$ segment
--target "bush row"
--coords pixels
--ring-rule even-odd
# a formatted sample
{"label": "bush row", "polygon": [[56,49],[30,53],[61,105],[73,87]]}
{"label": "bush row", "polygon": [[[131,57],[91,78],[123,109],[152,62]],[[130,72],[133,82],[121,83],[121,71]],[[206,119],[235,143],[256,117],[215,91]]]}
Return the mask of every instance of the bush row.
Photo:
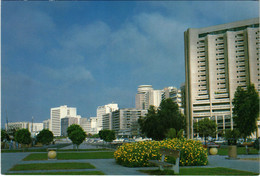
{"label": "bush row", "polygon": [[[156,141],[147,141],[132,143],[126,143],[121,146],[116,150],[114,154],[114,158],[115,158],[117,163],[129,167],[139,167],[150,166],[148,160],[160,160],[162,155],[158,152],[160,148],[167,148],[176,150],[180,150],[181,154],[180,161],[180,166],[198,166],[207,165],[208,162],[207,157],[207,149],[203,148],[200,142],[192,140],[180,139],[168,139],[170,140]],[[165,161],[169,163],[170,158],[165,156]]]}

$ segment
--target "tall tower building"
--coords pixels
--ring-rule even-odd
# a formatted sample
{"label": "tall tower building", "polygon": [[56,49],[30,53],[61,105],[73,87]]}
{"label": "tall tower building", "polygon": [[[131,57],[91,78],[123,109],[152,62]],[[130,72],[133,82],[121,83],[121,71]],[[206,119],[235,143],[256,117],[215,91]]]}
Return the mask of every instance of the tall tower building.
{"label": "tall tower building", "polygon": [[77,117],[77,109],[72,107],[67,107],[67,105],[63,105],[65,106],[55,107],[57,108],[51,108],[50,113],[51,118],[50,119],[50,131],[52,131],[54,136],[61,136],[61,119],[67,117]]}
{"label": "tall tower building", "polygon": [[259,73],[259,18],[252,19],[214,26],[205,28],[193,29],[189,29],[184,33],[185,41],[185,59],[186,81],[186,104],[187,132],[188,138],[193,138],[193,122],[205,118],[209,118],[216,121],[219,133],[220,132],[226,129],[233,129],[234,126],[232,114],[232,100],[237,87],[241,86],[245,88],[249,83],[253,83],[258,91],[260,90]]}
{"label": "tall tower building", "polygon": [[152,85],[140,85],[138,88],[135,100],[136,105],[136,109],[144,109],[146,110],[150,108],[148,107],[152,105],[155,106],[156,108],[160,106],[162,95],[162,90],[154,90],[152,87]]}
{"label": "tall tower building", "polygon": [[103,106],[99,106],[97,109],[97,132],[98,132],[103,129],[103,115],[108,114],[106,113],[110,113],[114,111],[118,110],[118,104],[115,104],[111,103],[113,104],[108,104]]}
{"label": "tall tower building", "polygon": [[140,85],[138,88],[135,101],[136,105],[136,109],[148,109],[150,104],[150,92],[153,90],[152,85]]}

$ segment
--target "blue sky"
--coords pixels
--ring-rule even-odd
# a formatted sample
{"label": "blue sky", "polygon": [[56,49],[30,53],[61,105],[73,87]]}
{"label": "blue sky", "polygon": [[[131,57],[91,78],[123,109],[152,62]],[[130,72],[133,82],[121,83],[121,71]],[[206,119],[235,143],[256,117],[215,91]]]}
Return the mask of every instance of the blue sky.
{"label": "blue sky", "polygon": [[72,2],[68,1],[56,2],[9,2],[3,1],[1,5],[1,35],[2,39],[1,46],[1,103],[2,127],[5,122],[6,111],[10,122],[23,121],[30,121],[33,115],[36,123],[50,118],[50,108],[65,105],[72,107],[77,107],[78,114],[84,117],[96,116],[96,107],[113,102],[118,103],[120,108],[130,108],[135,106],[135,96],[138,86],[144,84],[151,84],[156,89],[161,89],[168,86],[174,86],[179,87],[185,81],[184,52],[184,31],[190,28],[199,28],[258,17],[258,9],[259,3],[255,1],[145,1],[138,2],[120,1],[105,2],[85,1]]}

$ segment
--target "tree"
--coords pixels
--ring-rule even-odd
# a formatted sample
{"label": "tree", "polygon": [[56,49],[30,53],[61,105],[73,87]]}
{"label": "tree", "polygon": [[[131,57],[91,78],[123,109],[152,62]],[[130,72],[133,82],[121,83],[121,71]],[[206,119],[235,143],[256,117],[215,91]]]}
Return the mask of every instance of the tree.
{"label": "tree", "polygon": [[67,129],[67,135],[69,136],[71,132],[82,127],[79,126],[81,125],[74,124],[70,125]]}
{"label": "tree", "polygon": [[185,120],[183,116],[179,110],[179,108],[176,102],[175,101],[174,103],[172,99],[167,99],[162,101],[157,111],[154,106],[150,106],[150,107],[146,116],[144,117],[139,118],[138,122],[140,126],[141,130],[141,132],[145,134],[146,136],[155,140],[161,140],[166,138],[167,133],[170,128],[174,128],[177,132],[177,133],[182,129],[184,129],[185,125]]}
{"label": "tree", "polygon": [[200,135],[204,137],[205,143],[206,145],[206,141],[209,136],[213,137],[216,133],[216,128],[217,126],[215,122],[207,118],[205,118],[201,120],[198,123],[198,131]]}
{"label": "tree", "polygon": [[99,130],[99,135],[100,139],[101,139],[107,142],[112,142],[115,138],[115,132],[112,130],[101,130],[100,132]]}
{"label": "tree", "polygon": [[37,141],[43,144],[43,145],[47,145],[51,143],[52,142],[54,137],[52,132],[47,129],[43,129],[36,137]]}
{"label": "tree", "polygon": [[27,144],[27,145],[31,143],[32,139],[31,138],[31,134],[28,129],[18,129],[20,130],[16,131],[14,139],[15,139],[15,141],[21,144]]}
{"label": "tree", "polygon": [[86,137],[86,133],[85,132],[79,125],[73,124],[74,125],[69,126],[67,130],[68,136],[72,142],[72,143],[77,145],[77,148],[78,150],[78,146],[84,141]]}
{"label": "tree", "polygon": [[234,117],[233,118],[236,125],[236,127],[239,131],[246,142],[246,138],[256,131],[257,127],[256,123],[259,115],[259,96],[255,88],[253,83],[246,87],[248,88],[245,90],[238,86],[234,96],[233,102],[233,113]]}
{"label": "tree", "polygon": [[167,133],[166,136],[166,137],[170,139],[177,138],[183,138],[183,131],[185,130],[182,129],[177,133],[175,129],[174,128],[170,128]]}
{"label": "tree", "polygon": [[5,141],[3,140],[9,141],[10,139],[10,138],[6,131],[2,129],[1,130],[1,142]]}
{"label": "tree", "polygon": [[224,137],[228,142],[229,145],[236,145],[236,141],[239,139],[240,135],[239,131],[236,129],[232,130],[225,130],[225,134]]}

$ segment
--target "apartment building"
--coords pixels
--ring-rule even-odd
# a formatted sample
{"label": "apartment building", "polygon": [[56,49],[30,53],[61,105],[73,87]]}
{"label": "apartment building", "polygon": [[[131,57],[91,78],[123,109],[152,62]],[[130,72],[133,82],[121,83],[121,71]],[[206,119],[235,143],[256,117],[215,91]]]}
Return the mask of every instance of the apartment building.
{"label": "apartment building", "polygon": [[73,107],[67,107],[67,105],[63,105],[65,106],[55,107],[57,108],[51,108],[50,113],[50,129],[48,130],[52,131],[54,136],[61,136],[61,119],[67,117],[77,117],[77,109]]}
{"label": "apartment building", "polygon": [[246,20],[214,26],[196,29],[189,29],[184,33],[185,43],[185,59],[186,81],[186,86],[185,90],[186,94],[186,104],[187,132],[188,138],[193,138],[193,122],[205,118],[209,118],[216,121],[219,134],[226,129],[233,129],[234,126],[232,112],[232,100],[237,87],[241,86],[245,88],[249,83],[253,83],[258,91],[260,90],[259,77],[259,18]]}
{"label": "apartment building", "polygon": [[91,128],[90,133],[93,134],[97,134],[98,133],[97,130],[97,117],[90,117]]}
{"label": "apartment building", "polygon": [[99,106],[97,109],[97,133],[101,130],[103,129],[103,115],[108,114],[106,113],[110,113],[114,111],[118,110],[118,104],[110,103],[112,104],[108,104],[103,106]]}
{"label": "apartment building", "polygon": [[91,133],[91,120],[88,118],[80,118],[80,123],[79,123],[82,128],[86,133],[87,134]]}
{"label": "apartment building", "polygon": [[138,88],[135,100],[136,108],[137,109],[145,109],[147,110],[152,105],[158,108],[161,102],[162,92],[162,90],[154,90],[152,87],[152,85],[140,85]]}
{"label": "apartment building", "polygon": [[162,92],[162,100],[164,100],[170,98],[175,102],[177,103],[179,107],[182,107],[182,101],[181,96],[182,98],[181,91],[181,90],[171,86],[172,87],[165,87]]}
{"label": "apartment building", "polygon": [[61,136],[67,136],[67,130],[70,125],[75,124],[80,125],[81,116],[80,118],[80,116],[72,117],[68,116],[70,117],[67,117],[61,118]]}
{"label": "apartment building", "polygon": [[43,123],[39,123],[25,122],[10,122],[7,124],[6,122],[5,127],[5,129],[9,129],[7,130],[9,131],[13,129],[17,130],[20,129],[28,129],[30,133],[35,134],[40,132],[43,128]]}
{"label": "apartment building", "polygon": [[132,108],[123,108],[125,109],[120,109],[111,113],[112,123],[112,130],[114,130],[117,136],[126,136],[128,137],[137,136],[141,135],[139,133],[140,130],[139,129],[138,121],[139,117],[144,116],[147,114],[147,110],[144,110]]}

